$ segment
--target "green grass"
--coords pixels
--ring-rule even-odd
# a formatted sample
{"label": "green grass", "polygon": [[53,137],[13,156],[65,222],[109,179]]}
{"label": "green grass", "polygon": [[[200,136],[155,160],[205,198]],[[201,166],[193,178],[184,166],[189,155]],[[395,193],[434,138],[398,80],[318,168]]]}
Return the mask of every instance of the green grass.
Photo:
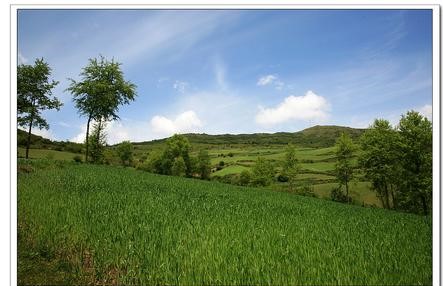
{"label": "green grass", "polygon": [[250,168],[242,166],[236,165],[231,165],[233,166],[229,166],[222,169],[213,173],[212,176],[223,176],[231,174],[237,174],[241,173],[244,170],[249,170]]}
{"label": "green grass", "polygon": [[[32,253],[39,257],[33,263],[38,263],[42,257],[48,261],[58,260],[74,277],[68,284],[133,284],[238,285],[243,284],[304,285],[413,285],[430,284],[432,277],[432,226],[430,218],[380,209],[365,208],[284,193],[197,180],[155,175],[130,169],[69,163],[50,164],[32,161],[33,171],[18,174],[18,212],[19,282],[26,285],[28,277],[22,257]],[[50,274],[40,281],[33,280],[30,284],[54,284]],[[41,266],[42,272],[52,270]],[[23,166],[21,170],[32,170]],[[26,162],[19,160],[20,166]]]}
{"label": "green grass", "polygon": [[[63,160],[72,161],[75,155],[76,156],[81,156],[83,160],[84,155],[80,154],[62,151],[51,150],[43,149],[30,149],[29,152],[29,158],[34,159],[39,159],[46,158],[58,160]],[[25,157],[26,152],[26,148],[20,148],[19,146],[18,151],[18,157]]]}

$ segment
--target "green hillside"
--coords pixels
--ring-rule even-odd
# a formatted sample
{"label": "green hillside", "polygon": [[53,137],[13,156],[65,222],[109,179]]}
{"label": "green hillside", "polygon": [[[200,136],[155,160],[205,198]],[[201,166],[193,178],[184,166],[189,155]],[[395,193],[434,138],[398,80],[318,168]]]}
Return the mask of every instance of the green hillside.
{"label": "green hillside", "polygon": [[[335,142],[342,132],[348,133],[352,139],[357,140],[364,131],[364,129],[357,129],[348,127],[336,126],[315,126],[298,132],[292,133],[287,132],[269,133],[241,134],[236,135],[228,134],[217,135],[199,134],[183,134],[187,137],[191,144],[202,144],[223,146],[226,145],[285,145],[289,143],[302,147],[312,147],[316,148],[321,147],[329,147],[335,144]],[[143,142],[133,143],[136,145],[154,145],[163,143],[165,139],[160,140],[155,140],[148,142]]]}
{"label": "green hillside", "polygon": [[151,174],[128,168],[58,162],[41,160],[19,160],[18,189],[18,284],[46,285],[50,284],[127,285],[179,284],[190,285],[250,285],[254,284],[289,285],[423,285],[432,283],[432,225],[429,217],[371,208],[365,208],[261,189],[240,187],[212,182]]}

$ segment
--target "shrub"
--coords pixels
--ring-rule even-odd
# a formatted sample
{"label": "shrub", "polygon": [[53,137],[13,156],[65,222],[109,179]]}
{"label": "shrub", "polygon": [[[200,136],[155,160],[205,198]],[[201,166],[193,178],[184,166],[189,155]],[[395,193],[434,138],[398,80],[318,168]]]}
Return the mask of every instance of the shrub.
{"label": "shrub", "polygon": [[[337,187],[332,189],[330,194],[331,198],[332,201],[343,202],[345,203],[348,202],[347,196],[345,195],[343,191],[342,191],[340,186]],[[350,197],[349,200],[350,201],[351,201]]]}
{"label": "shrub", "polygon": [[277,181],[280,182],[288,182],[289,178],[283,174],[279,174],[277,178]]}
{"label": "shrub", "polygon": [[73,161],[77,163],[82,163],[82,156],[78,155],[76,155],[73,157]]}

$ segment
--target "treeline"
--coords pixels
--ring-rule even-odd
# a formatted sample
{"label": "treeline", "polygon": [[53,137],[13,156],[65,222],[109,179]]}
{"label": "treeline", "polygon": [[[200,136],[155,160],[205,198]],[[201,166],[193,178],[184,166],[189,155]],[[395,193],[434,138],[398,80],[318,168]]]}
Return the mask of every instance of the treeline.
{"label": "treeline", "polygon": [[[317,148],[325,147],[329,147],[334,145],[337,137],[342,133],[346,133],[350,135],[352,139],[357,140],[365,130],[347,127],[337,126],[315,126],[301,131],[292,133],[288,132],[279,132],[271,134],[265,133],[243,134],[221,134],[217,135],[199,134],[183,134],[189,141],[193,145],[199,145],[214,146],[218,147],[223,145],[228,146],[234,145],[239,146],[243,145],[246,146],[254,145],[261,146],[284,145],[291,144],[298,146]],[[166,139],[160,139],[147,142],[143,142],[133,143],[136,145],[144,145],[163,144]]]}
{"label": "treeline", "polygon": [[[330,196],[335,200],[349,202],[349,182],[357,175],[362,175],[364,179],[371,183],[371,188],[376,194],[384,208],[411,212],[426,215],[430,214],[432,206],[432,123],[426,118],[414,111],[410,111],[403,115],[397,127],[392,127],[388,121],[383,119],[376,119],[370,127],[359,139],[360,146],[354,144],[352,140],[344,134],[337,141],[337,151],[336,176],[339,183],[339,188],[332,191]],[[358,151],[358,163],[354,166],[352,159]]]}
{"label": "treeline", "polygon": [[358,162],[366,179],[370,181],[375,192],[385,208],[403,210],[428,215],[432,208],[432,123],[426,118],[413,110],[403,115],[397,127],[392,127],[387,120],[379,119],[375,121],[369,130],[365,132],[360,141],[362,152]]}
{"label": "treeline", "polygon": [[207,180],[210,180],[211,166],[210,157],[208,151],[204,149],[199,150],[197,156],[191,156],[190,152],[191,150],[191,145],[188,139],[182,135],[176,134],[167,139],[164,149],[162,151],[153,153],[145,160],[136,165],[136,168],[147,171],[159,174],[187,177],[195,177]]}

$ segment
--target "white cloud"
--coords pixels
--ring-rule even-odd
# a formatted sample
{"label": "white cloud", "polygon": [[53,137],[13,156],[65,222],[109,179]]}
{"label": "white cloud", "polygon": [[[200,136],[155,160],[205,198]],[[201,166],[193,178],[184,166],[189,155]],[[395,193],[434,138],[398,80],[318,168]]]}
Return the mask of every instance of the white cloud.
{"label": "white cloud", "polygon": [[31,133],[36,135],[41,136],[44,138],[45,138],[55,141],[53,140],[57,140],[56,136],[53,134],[51,130],[42,129],[38,129],[38,128],[36,129],[32,129]]}
{"label": "white cloud", "polygon": [[153,132],[159,134],[168,136],[177,133],[184,133],[197,132],[203,124],[194,111],[190,110],[182,113],[177,116],[173,120],[165,117],[157,115],[152,118],[150,122]]}
{"label": "white cloud", "polygon": [[294,96],[292,95],[284,99],[284,101],[274,108],[267,108],[259,107],[260,109],[255,119],[258,124],[265,125],[272,125],[285,122],[291,120],[314,121],[320,121],[324,120],[328,117],[329,105],[325,98],[316,94],[309,90],[304,96]]}
{"label": "white cloud", "polygon": [[257,83],[258,86],[263,86],[271,84],[278,78],[276,75],[271,75],[273,74],[269,75],[268,75],[260,77]]}
{"label": "white cloud", "polygon": [[432,105],[428,104],[427,104],[423,106],[419,108],[418,107],[418,112],[427,118],[432,121]]}
{"label": "white cloud", "polygon": [[185,92],[189,85],[190,84],[184,81],[182,81],[176,80],[173,85],[173,88],[177,90],[180,93],[185,93]]}
{"label": "white cloud", "polygon": [[258,79],[257,84],[258,86],[262,86],[271,85],[275,87],[275,89],[280,90],[281,90],[285,87],[285,83],[279,79],[278,75],[274,74],[270,74],[261,77]]}
{"label": "white cloud", "polygon": [[18,64],[26,64],[28,61],[28,59],[23,56],[19,50],[18,55]]}

